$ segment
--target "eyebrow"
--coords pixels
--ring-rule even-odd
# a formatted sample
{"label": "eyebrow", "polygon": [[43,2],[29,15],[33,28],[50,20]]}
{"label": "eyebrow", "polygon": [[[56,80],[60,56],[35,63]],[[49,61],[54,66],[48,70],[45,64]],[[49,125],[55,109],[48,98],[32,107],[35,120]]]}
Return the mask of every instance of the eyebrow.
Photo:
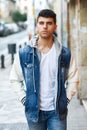
{"label": "eyebrow", "polygon": [[[44,24],[46,22],[42,21],[38,21],[39,24]],[[51,25],[53,22],[51,21],[47,21],[46,23]]]}

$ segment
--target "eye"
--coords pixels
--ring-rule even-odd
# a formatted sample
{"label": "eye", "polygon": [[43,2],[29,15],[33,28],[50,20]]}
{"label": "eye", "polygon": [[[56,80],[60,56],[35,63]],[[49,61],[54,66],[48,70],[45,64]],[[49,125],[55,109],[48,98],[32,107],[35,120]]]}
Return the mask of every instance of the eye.
{"label": "eye", "polygon": [[41,21],[41,22],[38,23],[41,25],[43,25],[45,23]]}
{"label": "eye", "polygon": [[47,22],[48,25],[52,25],[52,22]]}

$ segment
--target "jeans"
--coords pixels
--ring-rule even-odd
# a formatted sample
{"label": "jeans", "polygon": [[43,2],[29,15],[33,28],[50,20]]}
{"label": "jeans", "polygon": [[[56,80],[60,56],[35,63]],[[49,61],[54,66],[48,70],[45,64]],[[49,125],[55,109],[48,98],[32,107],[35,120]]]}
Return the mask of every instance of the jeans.
{"label": "jeans", "polygon": [[29,126],[29,130],[66,130],[67,128],[66,129],[67,120],[66,119],[62,120],[60,120],[58,114],[54,111],[56,110],[51,110],[53,111],[40,111],[39,114],[39,121],[36,123],[29,121],[28,116],[28,114],[26,114],[27,121]]}

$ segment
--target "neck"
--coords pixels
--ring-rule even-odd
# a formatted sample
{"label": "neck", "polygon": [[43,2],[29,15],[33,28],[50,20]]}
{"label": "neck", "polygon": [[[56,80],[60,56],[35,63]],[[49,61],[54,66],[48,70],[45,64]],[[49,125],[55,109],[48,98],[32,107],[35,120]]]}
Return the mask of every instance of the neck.
{"label": "neck", "polygon": [[40,36],[37,42],[37,46],[38,50],[42,52],[43,53],[47,53],[51,48],[53,44],[53,37],[45,39],[46,38],[42,38]]}

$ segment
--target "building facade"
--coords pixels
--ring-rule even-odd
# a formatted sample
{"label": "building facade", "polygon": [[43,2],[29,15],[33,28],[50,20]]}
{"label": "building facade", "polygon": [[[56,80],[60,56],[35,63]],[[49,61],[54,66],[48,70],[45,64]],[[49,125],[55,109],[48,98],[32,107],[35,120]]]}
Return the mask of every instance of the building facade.
{"label": "building facade", "polygon": [[12,14],[14,11],[16,7],[15,6],[15,1],[9,0],[0,0],[0,20],[2,20],[8,22],[12,22]]}
{"label": "building facade", "polygon": [[[53,7],[56,13],[57,13],[58,27],[58,38],[62,43],[64,42],[64,38],[63,38],[66,32],[66,37],[67,45],[70,49],[72,53],[73,56],[75,57],[77,65],[79,69],[80,84],[79,87],[78,92],[78,96],[80,100],[85,99],[87,99],[87,19],[86,15],[87,9],[87,0],[57,0],[53,0],[55,1]],[[65,27],[64,26],[68,27],[67,28],[64,34]],[[65,18],[63,17],[66,17],[66,20],[64,21]],[[65,21],[66,25],[64,23]],[[66,6],[63,5],[65,4]],[[64,13],[65,12],[67,13]]]}

